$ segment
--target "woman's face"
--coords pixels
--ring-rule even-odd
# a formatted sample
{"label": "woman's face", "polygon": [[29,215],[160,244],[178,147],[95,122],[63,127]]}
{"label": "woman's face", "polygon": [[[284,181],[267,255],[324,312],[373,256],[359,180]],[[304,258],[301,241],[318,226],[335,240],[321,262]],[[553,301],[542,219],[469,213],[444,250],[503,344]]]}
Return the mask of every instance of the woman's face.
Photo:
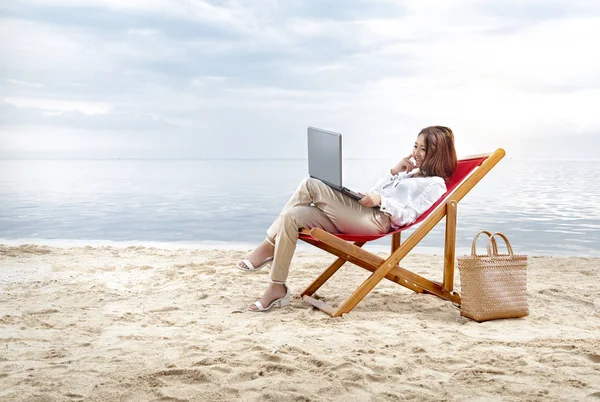
{"label": "woman's face", "polygon": [[419,135],[415,143],[413,150],[412,155],[415,160],[415,164],[418,169],[425,158],[426,154],[425,136],[422,134],[420,135]]}

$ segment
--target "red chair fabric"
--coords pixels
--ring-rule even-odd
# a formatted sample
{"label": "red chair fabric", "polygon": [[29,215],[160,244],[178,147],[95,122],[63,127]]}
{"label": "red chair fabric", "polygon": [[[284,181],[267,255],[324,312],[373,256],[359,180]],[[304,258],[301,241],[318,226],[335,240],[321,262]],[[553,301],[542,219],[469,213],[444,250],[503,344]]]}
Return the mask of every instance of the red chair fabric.
{"label": "red chair fabric", "polygon": [[[428,215],[438,207],[438,205],[445,201],[447,198],[456,188],[474,169],[482,164],[487,159],[487,155],[482,157],[478,157],[459,160],[455,171],[451,178],[447,182],[447,192],[429,209],[424,213],[413,223],[384,234],[377,235],[345,234],[335,234],[335,236],[343,240],[354,242],[366,242],[378,239],[389,235],[395,233],[401,232],[418,224],[428,217]],[[311,239],[311,236],[301,234],[300,239]]]}

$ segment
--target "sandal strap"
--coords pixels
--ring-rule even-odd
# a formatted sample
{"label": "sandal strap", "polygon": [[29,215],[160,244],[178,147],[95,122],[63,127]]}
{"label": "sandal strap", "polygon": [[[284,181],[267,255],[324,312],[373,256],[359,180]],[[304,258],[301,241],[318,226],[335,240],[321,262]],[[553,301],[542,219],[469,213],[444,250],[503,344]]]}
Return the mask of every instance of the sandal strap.
{"label": "sandal strap", "polygon": [[242,262],[246,267],[245,269],[250,271],[254,271],[255,269],[255,268],[250,261],[246,259],[247,260],[242,260]]}
{"label": "sandal strap", "polygon": [[257,301],[254,303],[255,305],[258,309],[258,311],[263,311],[267,310],[263,307],[262,303],[259,302],[261,301]]}

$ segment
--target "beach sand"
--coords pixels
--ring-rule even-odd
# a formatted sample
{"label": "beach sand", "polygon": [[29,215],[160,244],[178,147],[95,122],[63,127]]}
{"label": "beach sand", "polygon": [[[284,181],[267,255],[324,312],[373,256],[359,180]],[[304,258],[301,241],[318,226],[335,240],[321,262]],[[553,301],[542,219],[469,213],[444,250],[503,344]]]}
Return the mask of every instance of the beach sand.
{"label": "beach sand", "polygon": [[[251,313],[245,310],[262,292],[268,280],[268,270],[248,274],[234,269],[236,261],[247,254],[243,251],[100,246],[64,248],[28,245],[0,248],[0,400],[47,401],[186,401],[266,400],[271,401],[325,401],[464,400],[495,401],[600,400],[600,259],[529,257],[530,317],[479,323],[461,317],[458,308],[431,295],[417,294],[385,280],[348,315],[334,319],[308,306],[297,295],[332,259],[320,252],[298,252],[293,262],[289,283],[294,292],[290,306],[267,313]],[[333,305],[341,302],[368,274],[349,263],[318,294]],[[403,266],[429,277],[441,279],[442,256],[416,255],[403,260]]]}

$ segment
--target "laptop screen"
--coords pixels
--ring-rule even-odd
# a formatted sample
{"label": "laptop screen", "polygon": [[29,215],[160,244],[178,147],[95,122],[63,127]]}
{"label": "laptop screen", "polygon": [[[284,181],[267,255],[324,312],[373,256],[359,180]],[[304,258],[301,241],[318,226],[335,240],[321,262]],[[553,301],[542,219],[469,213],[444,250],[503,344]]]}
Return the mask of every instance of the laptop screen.
{"label": "laptop screen", "polygon": [[308,127],[308,154],[309,176],[316,178],[335,186],[342,187],[342,139],[341,134],[328,131],[316,128]]}

